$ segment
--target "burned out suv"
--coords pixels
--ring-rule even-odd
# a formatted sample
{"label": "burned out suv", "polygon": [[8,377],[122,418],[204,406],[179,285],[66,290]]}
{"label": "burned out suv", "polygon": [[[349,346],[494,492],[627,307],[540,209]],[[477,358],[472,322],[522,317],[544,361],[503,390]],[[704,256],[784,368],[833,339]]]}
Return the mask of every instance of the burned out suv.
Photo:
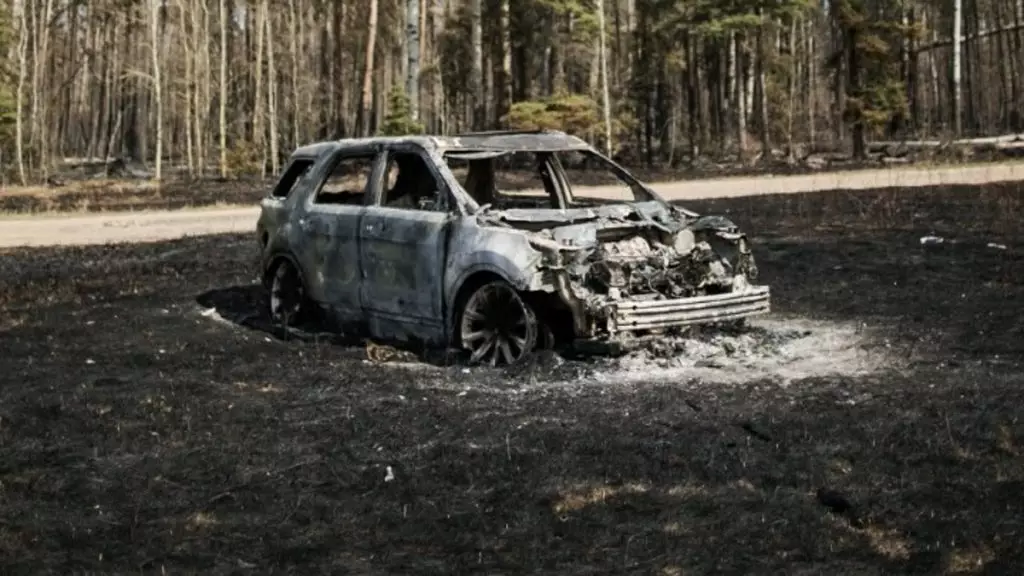
{"label": "burned out suv", "polygon": [[738,320],[769,311],[769,287],[753,285],[758,272],[746,236],[724,217],[699,215],[663,201],[655,192],[582,140],[561,132],[541,131],[355,139],[317,143],[296,149],[272,192],[262,203],[257,229],[264,282],[270,292],[271,315],[288,325],[317,314],[335,325],[355,327],[374,338],[464,348],[473,363],[513,364],[537,347],[596,344],[620,348],[691,325]]}

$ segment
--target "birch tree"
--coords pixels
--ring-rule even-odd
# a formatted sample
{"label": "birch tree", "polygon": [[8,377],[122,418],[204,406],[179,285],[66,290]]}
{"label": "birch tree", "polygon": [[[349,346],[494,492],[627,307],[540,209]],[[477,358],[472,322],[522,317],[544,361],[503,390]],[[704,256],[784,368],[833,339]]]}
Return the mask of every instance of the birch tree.
{"label": "birch tree", "polygon": [[420,0],[405,0],[406,4],[407,34],[406,39],[408,53],[407,72],[405,83],[405,90],[409,101],[410,113],[412,120],[419,120],[420,96],[419,78],[420,74],[421,45],[420,40],[421,35]]}
{"label": "birch tree", "polygon": [[369,18],[365,56],[364,74],[362,83],[360,117],[360,128],[362,135],[367,136],[371,133],[370,117],[373,100],[373,82],[378,21],[379,17],[379,0],[369,0]]}
{"label": "birch tree", "polygon": [[160,52],[159,33],[160,15],[162,7],[162,0],[150,0],[149,20],[151,53],[151,73],[153,89],[153,97],[155,109],[155,134],[154,179],[160,182],[162,174],[163,136],[163,119]]}
{"label": "birch tree", "polygon": [[227,159],[227,69],[229,56],[227,51],[228,19],[229,18],[226,0],[219,0],[219,19],[220,25],[219,30],[220,44],[218,107],[219,166],[220,178],[226,178],[228,174]]}

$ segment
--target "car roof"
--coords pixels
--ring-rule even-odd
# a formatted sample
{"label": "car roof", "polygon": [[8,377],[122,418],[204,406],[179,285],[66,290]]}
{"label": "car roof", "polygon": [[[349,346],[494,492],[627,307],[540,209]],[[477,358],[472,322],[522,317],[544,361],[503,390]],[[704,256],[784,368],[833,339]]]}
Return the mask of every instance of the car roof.
{"label": "car roof", "polygon": [[446,136],[428,135],[384,136],[361,138],[353,138],[313,143],[299,147],[293,152],[292,156],[318,156],[326,151],[352,147],[391,143],[410,143],[441,152],[453,151],[538,152],[571,151],[591,150],[592,148],[586,141],[561,131],[547,130],[535,130],[531,131],[501,131],[468,133]]}

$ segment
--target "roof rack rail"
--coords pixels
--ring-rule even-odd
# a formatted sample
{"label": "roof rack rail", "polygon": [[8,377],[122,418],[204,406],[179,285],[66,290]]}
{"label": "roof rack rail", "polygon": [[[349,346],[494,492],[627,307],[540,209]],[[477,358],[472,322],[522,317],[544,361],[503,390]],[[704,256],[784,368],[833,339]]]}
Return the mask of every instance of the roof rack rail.
{"label": "roof rack rail", "polygon": [[546,133],[551,133],[554,131],[547,129],[525,129],[523,130],[503,130],[483,131],[452,134],[453,138],[454,137],[494,136],[515,135],[543,134]]}

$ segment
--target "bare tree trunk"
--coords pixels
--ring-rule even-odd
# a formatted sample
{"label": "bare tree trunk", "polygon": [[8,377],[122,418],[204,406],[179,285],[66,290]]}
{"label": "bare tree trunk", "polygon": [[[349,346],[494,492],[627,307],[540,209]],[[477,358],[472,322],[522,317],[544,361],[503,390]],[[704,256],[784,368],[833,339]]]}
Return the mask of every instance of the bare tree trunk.
{"label": "bare tree trunk", "polygon": [[[948,116],[942,113],[943,101],[940,92],[940,82],[937,61],[937,57],[933,51],[929,51],[929,68],[931,79],[931,97],[933,109],[930,117],[934,119],[939,118],[944,129],[948,130]],[[933,30],[933,38],[937,37],[937,32]]]}
{"label": "bare tree trunk", "polygon": [[793,131],[794,133],[794,122],[796,114],[795,109],[797,85],[801,70],[800,61],[796,54],[797,21],[796,17],[791,19],[788,42],[788,48],[791,68],[787,84],[788,98],[787,123],[786,137],[787,157],[792,162],[795,158]]}
{"label": "bare tree trunk", "polygon": [[374,55],[375,55],[378,18],[379,0],[370,0],[369,15],[369,24],[367,44],[365,59],[365,67],[362,86],[362,99],[360,113],[360,131],[365,136],[369,136],[371,132],[370,117],[373,100]]}
{"label": "bare tree trunk", "polygon": [[202,32],[196,36],[201,39],[202,50],[197,52],[197,59],[201,59],[202,78],[201,89],[196,90],[197,105],[195,107],[195,120],[197,137],[197,147],[198,169],[204,175],[207,165],[209,147],[212,143],[207,127],[208,123],[211,98],[212,71],[210,53],[211,49],[210,34],[210,13],[208,0],[197,0],[201,7],[202,21],[201,28],[197,19],[196,26]]}
{"label": "bare tree trunk", "polygon": [[696,53],[696,41],[692,32],[687,32],[683,38],[686,63],[686,76],[688,119],[688,134],[690,157],[692,163],[696,162],[701,152],[700,141],[700,124],[698,94],[699,88],[697,67],[698,59]]}
{"label": "bare tree trunk", "polygon": [[19,66],[16,99],[15,137],[16,159],[18,170],[19,180],[22,185],[27,185],[27,176],[24,157],[24,90],[27,74],[28,29],[27,8],[23,2],[19,8],[19,30],[17,51]]}
{"label": "bare tree trunk", "polygon": [[747,100],[743,75],[744,67],[742,63],[744,54],[742,37],[735,33],[733,33],[730,41],[733,54],[732,59],[732,73],[735,78],[735,92],[736,110],[735,115],[738,152],[738,162],[744,163],[746,151],[748,145],[747,138],[747,118],[748,110],[746,105]]}
{"label": "bare tree trunk", "polygon": [[300,94],[298,80],[299,61],[297,31],[297,16],[295,0],[289,0],[288,7],[289,46],[291,70],[291,96],[288,100],[291,104],[291,112],[290,116],[292,123],[291,137],[292,147],[297,147],[300,141],[299,125],[300,121],[299,98]]}
{"label": "bare tree trunk", "polygon": [[[181,18],[180,30],[183,40],[185,75],[182,99],[183,103],[185,121],[184,126],[186,145],[187,168],[190,177],[195,176],[195,154],[198,150],[197,145],[193,140],[193,108],[195,85],[195,54],[198,40],[195,36],[195,28],[187,26],[185,18],[187,14],[194,13],[194,7],[187,5],[184,0],[177,0],[178,12]],[[191,23],[195,24],[193,17]],[[198,132],[195,133],[198,138]]]}
{"label": "bare tree trunk", "polygon": [[264,115],[264,106],[263,68],[264,38],[266,27],[264,21],[267,17],[267,0],[263,0],[258,4],[255,21],[256,33],[254,94],[254,108],[252,126],[252,139],[253,145],[258,147],[263,159],[260,170],[261,177],[265,176],[266,157],[265,136],[263,123]]}
{"label": "bare tree trunk", "polygon": [[807,37],[807,99],[806,97],[808,141],[811,148],[815,145],[816,135],[815,116],[816,112],[817,90],[817,71],[815,51],[814,21],[809,18],[807,24],[806,39]]}
{"label": "bare tree trunk", "polygon": [[961,88],[962,66],[962,23],[963,17],[962,0],[953,0],[954,5],[953,22],[953,54],[952,75],[954,135],[959,138],[962,133],[962,95]]}
{"label": "bare tree trunk", "polygon": [[420,26],[421,22],[420,13],[420,0],[406,0],[407,20],[407,33],[406,37],[407,47],[407,57],[405,87],[410,105],[410,113],[413,120],[419,120],[420,96],[419,84],[420,66],[420,37],[422,33]]}
{"label": "bare tree trunk", "polygon": [[482,0],[470,0],[471,14],[471,38],[470,42],[472,53],[471,76],[473,105],[472,110],[472,130],[482,129],[485,119],[486,110],[484,90],[483,66],[482,29]]}
{"label": "bare tree trunk", "polygon": [[435,123],[433,131],[442,134],[448,134],[448,124],[446,120],[444,80],[441,71],[441,55],[439,45],[445,29],[445,19],[444,0],[434,0],[432,11],[432,51],[431,60],[434,80],[432,92],[433,102],[433,114]]}
{"label": "bare tree trunk", "polygon": [[[512,37],[510,17],[510,7],[509,0],[500,0],[500,23],[501,67],[500,92],[498,98],[496,116],[499,122],[509,112],[513,99],[512,54]],[[598,0],[600,5],[604,0]]]}
{"label": "bare tree trunk", "polygon": [[[418,47],[420,75],[422,75],[423,62],[426,58],[427,53],[428,25],[429,0],[417,0],[419,21],[418,26],[418,35],[419,43]],[[422,120],[424,116],[423,111],[423,94],[422,77],[418,77],[417,82],[417,120]]]}
{"label": "bare tree trunk", "polygon": [[[36,55],[37,65],[40,69],[37,89],[43,89],[49,76],[54,74],[53,65],[48,65],[50,58],[50,49],[51,25],[53,10],[53,0],[46,0],[43,14],[38,24],[39,49]],[[40,94],[37,98],[39,109],[37,114],[38,148],[38,164],[42,171],[42,177],[47,177],[49,173],[51,160],[50,155],[50,105],[50,99]]]}
{"label": "bare tree trunk", "polygon": [[221,178],[227,178],[227,159],[226,138],[227,124],[226,117],[227,83],[226,79],[228,54],[227,47],[227,23],[228,15],[226,5],[226,0],[219,0],[220,34],[220,55],[219,88],[218,102],[219,106],[218,122],[219,126],[219,169]]}
{"label": "bare tree trunk", "polygon": [[769,161],[771,157],[771,148],[768,103],[766,84],[766,61],[768,57],[768,51],[767,40],[764,29],[766,25],[761,11],[762,22],[757,32],[757,43],[756,70],[758,101],[758,120],[762,151],[762,161]]}
{"label": "bare tree trunk", "polygon": [[604,0],[597,0],[597,9],[599,29],[599,49],[598,47],[601,71],[601,85],[603,118],[604,122],[606,151],[610,157],[613,153],[613,146],[610,101],[606,47],[606,24]]}
{"label": "bare tree trunk", "polygon": [[163,150],[162,146],[163,136],[163,117],[159,44],[159,23],[162,0],[150,0],[150,36],[153,91],[156,119],[156,131],[155,164],[154,177],[157,181],[161,180],[162,158]]}
{"label": "bare tree trunk", "polygon": [[279,134],[277,120],[277,75],[274,62],[275,48],[273,38],[272,17],[267,9],[268,0],[264,0],[264,22],[266,27],[268,74],[267,82],[268,112],[270,127],[269,141],[271,168],[272,174],[279,174]]}
{"label": "bare tree trunk", "polygon": [[[37,140],[40,129],[40,106],[42,63],[40,56],[40,30],[38,10],[38,1],[22,2],[23,10],[28,13],[29,20],[29,27],[32,31],[30,36],[31,42],[32,64],[30,86],[30,105],[31,113],[29,118],[28,145],[30,152],[38,150]],[[30,164],[33,159],[30,154]]]}
{"label": "bare tree trunk", "polygon": [[[847,66],[849,77],[849,88],[857,96],[862,95],[860,60],[860,52],[857,45],[858,37],[857,28],[849,27],[846,31],[847,40],[846,44]],[[853,149],[853,157],[857,160],[866,160],[866,135],[863,105],[859,105],[852,127]]]}

